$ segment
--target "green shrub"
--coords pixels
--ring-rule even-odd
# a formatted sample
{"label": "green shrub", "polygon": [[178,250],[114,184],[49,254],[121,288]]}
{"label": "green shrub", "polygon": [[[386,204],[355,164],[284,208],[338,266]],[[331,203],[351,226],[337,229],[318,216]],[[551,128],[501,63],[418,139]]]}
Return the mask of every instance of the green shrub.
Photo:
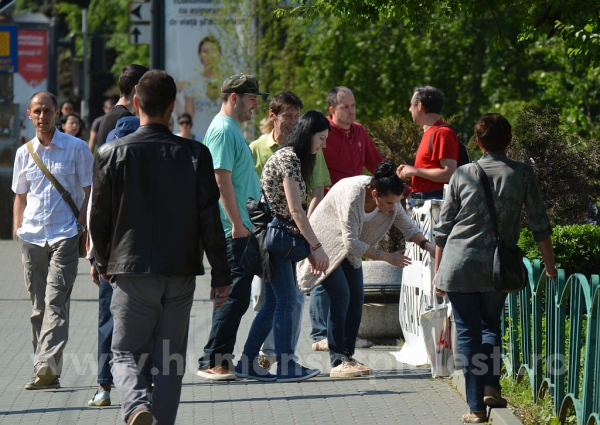
{"label": "green shrub", "polygon": [[597,140],[582,141],[575,135],[569,135],[564,128],[559,110],[555,107],[534,105],[523,108],[513,126],[513,141],[509,147],[507,154],[510,158],[530,164],[535,172],[550,220],[553,225],[582,224],[589,222],[589,209],[600,197],[600,144]]}
{"label": "green shrub", "polygon": [[[576,273],[581,273],[589,278],[591,274],[600,274],[600,226],[587,224],[580,225],[554,226],[553,231],[552,240],[553,244],[556,267],[564,269],[567,277],[571,274]],[[526,257],[531,260],[536,259],[541,259],[541,254],[530,230],[528,229],[522,229],[519,241],[519,245],[525,252]]]}

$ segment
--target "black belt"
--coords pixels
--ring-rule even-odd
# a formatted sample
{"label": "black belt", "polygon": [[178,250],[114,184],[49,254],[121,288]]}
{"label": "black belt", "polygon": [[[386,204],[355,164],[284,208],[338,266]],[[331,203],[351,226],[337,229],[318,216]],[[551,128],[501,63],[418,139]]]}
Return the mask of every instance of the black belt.
{"label": "black belt", "polygon": [[411,196],[414,199],[420,199],[424,200],[429,199],[433,199],[442,198],[443,196],[443,189],[438,189],[433,191],[412,193]]}

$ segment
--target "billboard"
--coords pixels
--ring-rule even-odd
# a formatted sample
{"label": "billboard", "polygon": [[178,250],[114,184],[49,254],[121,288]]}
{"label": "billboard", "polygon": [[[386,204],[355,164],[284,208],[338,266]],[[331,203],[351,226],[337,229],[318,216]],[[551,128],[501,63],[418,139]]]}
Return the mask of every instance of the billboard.
{"label": "billboard", "polygon": [[23,139],[29,140],[35,136],[35,130],[26,113],[28,101],[35,92],[47,90],[48,62],[48,31],[40,29],[20,29],[18,31],[18,52],[19,68],[18,73],[14,73],[14,102],[20,105],[19,115],[24,127],[21,131]]}
{"label": "billboard", "polygon": [[174,114],[175,125],[174,132],[178,133],[177,116],[185,112],[189,113],[193,120],[192,133],[202,138],[215,115],[219,112],[221,107],[220,88],[223,81],[227,76],[240,72],[253,73],[249,65],[254,36],[252,16],[245,2],[225,2],[218,0],[165,0],[165,70],[176,79],[178,91]]}

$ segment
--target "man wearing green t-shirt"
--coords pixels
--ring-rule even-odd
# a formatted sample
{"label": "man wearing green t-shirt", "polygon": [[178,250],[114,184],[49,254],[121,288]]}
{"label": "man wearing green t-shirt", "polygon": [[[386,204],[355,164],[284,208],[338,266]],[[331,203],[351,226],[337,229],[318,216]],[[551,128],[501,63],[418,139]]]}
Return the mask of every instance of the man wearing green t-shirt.
{"label": "man wearing green t-shirt", "polygon": [[[250,147],[258,176],[261,177],[263,168],[270,156],[278,149],[285,144],[287,138],[299,118],[303,104],[297,95],[291,92],[283,92],[274,96],[269,105],[269,118],[273,123],[273,130],[251,143]],[[312,197],[308,210],[307,216],[309,217],[324,196],[324,188],[331,185],[329,173],[322,151],[320,149],[317,153],[315,168],[309,186]],[[292,342],[292,348],[295,352],[300,333],[302,313],[306,295],[298,289],[297,300],[293,315]],[[269,369],[271,363],[275,360],[275,356],[273,332],[271,332],[263,344],[258,362],[261,367]],[[259,277],[255,277],[252,283],[252,301],[255,314],[260,310],[264,302],[264,282]]]}
{"label": "man wearing green t-shirt", "polygon": [[239,261],[245,250],[252,226],[245,203],[249,197],[259,199],[261,194],[260,183],[254,167],[252,155],[240,129],[242,123],[251,119],[253,110],[258,107],[258,96],[269,94],[260,92],[257,79],[251,75],[237,74],[226,79],[221,88],[221,96],[222,106],[219,114],[215,116],[204,137],[204,143],[211,152],[216,178],[220,193],[219,208],[227,244],[228,260],[232,276],[231,290],[229,294],[211,292],[211,300],[224,297],[228,300],[213,312],[211,331],[203,355],[199,360],[198,376],[214,381],[236,380],[231,362],[237,333],[241,319],[247,310],[250,302],[252,275],[240,267]]}

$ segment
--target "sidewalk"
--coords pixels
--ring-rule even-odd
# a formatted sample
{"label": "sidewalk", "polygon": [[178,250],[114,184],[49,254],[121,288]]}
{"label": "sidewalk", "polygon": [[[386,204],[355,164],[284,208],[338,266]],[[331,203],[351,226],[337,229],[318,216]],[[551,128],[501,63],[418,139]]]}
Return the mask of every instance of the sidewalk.
{"label": "sidewalk", "polygon": [[[227,383],[210,383],[196,375],[197,359],[201,353],[210,329],[212,306],[208,299],[210,274],[198,278],[190,325],[187,362],[177,424],[225,423],[230,424],[406,424],[461,424],[460,416],[468,411],[467,405],[445,380],[432,380],[428,368],[414,368],[398,363],[390,353],[395,347],[375,347],[357,350],[355,358],[375,368],[375,374],[369,378],[330,380],[329,375],[328,353],[310,351],[308,302],[304,312],[303,330],[297,352],[304,366],[321,368],[322,375],[304,382],[280,384],[240,380]],[[30,303],[24,282],[19,248],[16,241],[0,241],[0,368],[3,383],[0,387],[0,424],[122,424],[117,390],[111,391],[112,407],[91,408],[86,405],[96,390],[97,298],[97,287],[92,283],[86,261],[80,260],[79,272],[71,300],[70,338],[64,355],[64,369],[60,390],[28,391],[22,389],[32,372],[29,318]],[[235,354],[239,357],[253,317],[250,309],[241,323]]]}

